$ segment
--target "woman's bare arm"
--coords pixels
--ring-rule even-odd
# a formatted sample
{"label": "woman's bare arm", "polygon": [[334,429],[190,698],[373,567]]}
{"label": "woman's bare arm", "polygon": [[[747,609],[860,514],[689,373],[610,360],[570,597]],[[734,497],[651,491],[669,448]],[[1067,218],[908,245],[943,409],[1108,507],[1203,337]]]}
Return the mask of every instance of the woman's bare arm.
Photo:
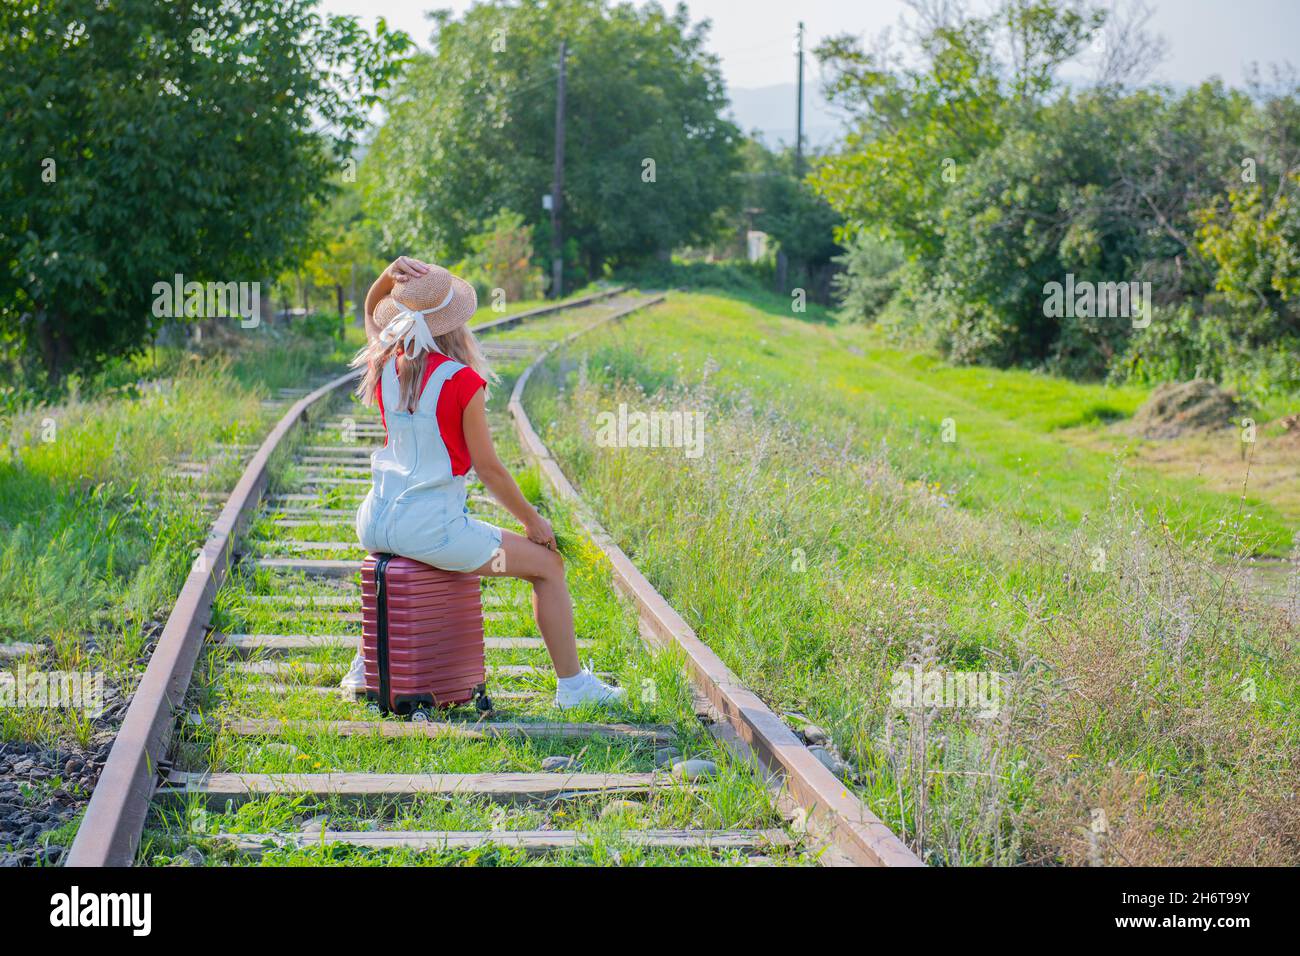
{"label": "woman's bare arm", "polygon": [[497,456],[491,437],[486,413],[484,391],[479,389],[466,407],[463,416],[463,431],[476,474],[490,493],[524,526],[528,539],[557,551],[555,536],[549,521],[542,517],[524,496],[513,478]]}
{"label": "woman's bare arm", "polygon": [[374,323],[373,313],[379,302],[392,291],[395,283],[405,282],[409,278],[425,274],[429,271],[428,265],[416,259],[405,256],[400,256],[383,271],[371,286],[365,299],[364,318],[368,342],[373,340],[380,331]]}

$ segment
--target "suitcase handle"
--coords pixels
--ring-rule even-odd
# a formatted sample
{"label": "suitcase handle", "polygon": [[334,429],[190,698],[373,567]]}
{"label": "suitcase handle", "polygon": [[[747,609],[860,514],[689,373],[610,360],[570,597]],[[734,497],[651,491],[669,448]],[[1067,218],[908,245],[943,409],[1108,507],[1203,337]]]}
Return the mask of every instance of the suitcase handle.
{"label": "suitcase handle", "polygon": [[390,714],[390,691],[388,623],[386,601],[386,570],[393,555],[382,554],[377,557],[375,568],[376,604],[376,642],[379,688],[379,708],[382,715]]}

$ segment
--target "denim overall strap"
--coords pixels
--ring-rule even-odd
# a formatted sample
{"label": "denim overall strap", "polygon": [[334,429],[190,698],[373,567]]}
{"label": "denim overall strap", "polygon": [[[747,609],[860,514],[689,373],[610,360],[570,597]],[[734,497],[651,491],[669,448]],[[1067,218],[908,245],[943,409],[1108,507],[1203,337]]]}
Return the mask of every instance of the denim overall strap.
{"label": "denim overall strap", "polygon": [[417,411],[429,414],[435,414],[442,387],[465,366],[453,360],[449,359],[437,367],[430,376],[426,384],[417,404]]}

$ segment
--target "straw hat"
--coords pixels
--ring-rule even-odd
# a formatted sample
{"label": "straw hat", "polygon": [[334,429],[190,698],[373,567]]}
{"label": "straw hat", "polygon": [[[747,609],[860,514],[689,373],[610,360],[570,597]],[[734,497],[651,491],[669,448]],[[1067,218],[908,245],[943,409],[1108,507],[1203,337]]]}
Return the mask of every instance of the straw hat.
{"label": "straw hat", "polygon": [[426,325],[430,336],[442,335],[467,324],[477,309],[477,298],[474,286],[440,266],[431,265],[426,274],[395,284],[392,292],[377,304],[374,315],[375,324],[390,338],[422,340],[420,323]]}

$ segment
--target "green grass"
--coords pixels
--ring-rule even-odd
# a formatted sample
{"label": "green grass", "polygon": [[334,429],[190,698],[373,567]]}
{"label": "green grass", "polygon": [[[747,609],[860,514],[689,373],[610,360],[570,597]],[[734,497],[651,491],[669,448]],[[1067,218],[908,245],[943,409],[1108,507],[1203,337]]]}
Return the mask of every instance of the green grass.
{"label": "green grass", "polygon": [[[1131,415],[1149,394],[1144,389],[1079,383],[1032,372],[947,366],[931,356],[891,348],[870,327],[831,324],[815,306],[806,316],[793,317],[786,302],[776,297],[685,294],[601,338],[607,349],[592,356],[592,364],[653,389],[670,381],[699,381],[707,359],[716,365],[708,379],[717,388],[740,388],[816,432],[831,433],[858,453],[881,456],[901,478],[937,486],[959,506],[977,511],[994,511],[1037,526],[1068,527],[1105,511],[1110,506],[1112,477],[1125,465],[1123,457],[1062,440],[1061,430],[1108,422]],[[1123,479],[1151,522],[1164,522],[1184,541],[1207,536],[1263,554],[1283,554],[1293,545],[1294,520],[1251,494],[1243,502],[1210,490],[1194,479],[1171,477],[1148,467],[1123,467]],[[949,420],[956,441],[944,442],[944,422]]]}
{"label": "green grass", "polygon": [[[777,300],[675,294],[668,304],[581,339],[529,388],[529,414],[564,467],[631,558],[743,680],[779,711],[799,711],[827,729],[855,769],[854,789],[931,863],[1295,863],[1294,844],[1277,825],[1296,783],[1300,665],[1291,651],[1296,625],[1240,588],[1224,556],[1284,542],[1281,521],[1254,502],[1260,520],[1236,520],[1236,504],[1189,481],[1178,482],[1069,445],[1058,432],[1135,408],[1141,392],[1073,384],[1024,373],[952,368],[878,345],[869,331],[792,319]],[[705,416],[705,455],[688,460],[679,448],[603,448],[593,441],[598,414],[622,403],[641,410],[681,410]],[[1008,696],[997,717],[985,720],[969,709],[891,700],[894,674],[913,664],[927,673],[998,673]],[[941,442],[941,421],[956,419],[957,443]],[[1097,809],[1108,822],[1102,834],[1089,836]]]}
{"label": "green grass", "polygon": [[[446,799],[417,798],[363,811],[337,800],[316,804],[302,798],[266,797],[226,812],[205,812],[192,805],[162,810],[156,815],[162,826],[146,833],[141,856],[165,865],[188,845],[199,845],[208,855],[208,863],[245,864],[251,861],[224,844],[204,837],[218,831],[237,834],[292,832],[312,817],[327,817],[331,829],[356,830],[376,827],[399,830],[517,830],[550,828],[583,830],[590,842],[580,850],[530,859],[521,851],[496,845],[469,851],[366,850],[333,843],[269,850],[257,861],[263,866],[475,866],[592,865],[655,866],[743,865],[748,858],[740,854],[653,850],[632,846],[622,833],[630,825],[644,828],[650,820],[654,826],[719,826],[770,822],[770,815],[760,806],[729,803],[709,814],[717,801],[700,800],[698,794],[685,799],[665,791],[629,816],[601,819],[598,800],[578,799],[547,805],[506,806],[465,797]],[[774,864],[806,863],[798,852],[776,851],[768,856]],[[724,782],[713,787],[719,794],[727,788]]]}
{"label": "green grass", "polygon": [[[211,354],[171,348],[121,364],[115,373],[124,378],[126,365],[138,377],[117,386],[105,379],[93,394],[75,393],[57,405],[9,400],[13,412],[2,421],[6,439],[0,473],[0,641],[48,644],[50,651],[40,659],[40,669],[104,673],[108,685],[129,693],[212,519],[211,504],[193,495],[195,491],[223,492],[233,487],[243,467],[238,455],[221,452],[217,444],[257,443],[281,412],[260,405],[280,387],[302,387],[325,370],[337,368],[343,353],[331,342],[266,328],[253,332],[226,333]],[[0,715],[0,738],[87,744],[104,728],[73,710],[52,708],[5,709]],[[190,479],[173,473],[187,462],[204,462],[210,470]]]}

